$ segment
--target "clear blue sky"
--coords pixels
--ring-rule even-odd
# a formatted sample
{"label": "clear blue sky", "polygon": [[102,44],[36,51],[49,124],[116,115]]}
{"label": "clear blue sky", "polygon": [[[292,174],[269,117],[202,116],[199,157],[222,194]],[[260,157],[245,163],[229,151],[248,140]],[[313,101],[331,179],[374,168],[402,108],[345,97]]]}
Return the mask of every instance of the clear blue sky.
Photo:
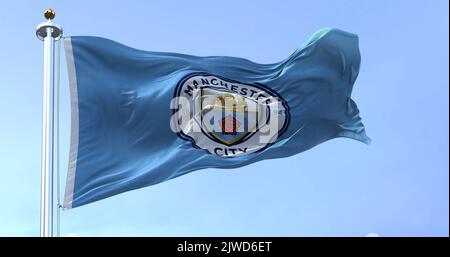
{"label": "clear blue sky", "polygon": [[[130,192],[62,213],[62,234],[98,235],[196,236],[363,236],[373,232],[383,236],[449,236],[449,120],[448,1],[363,1],[359,0],[275,1],[250,1],[229,0],[223,1],[2,1],[0,55],[0,235],[20,235],[37,236],[39,232],[39,218],[42,64],[42,44],[34,35],[36,25],[43,21],[42,11],[50,6],[57,11],[56,22],[63,26],[65,35],[92,35],[106,37],[139,49],[187,53],[195,55],[225,55],[243,57],[260,63],[272,63],[286,58],[313,33],[323,27],[339,28],[359,35],[362,58],[361,71],[354,88],[353,95],[373,143],[369,146],[347,139],[334,139],[293,157],[260,162],[237,170],[209,169],[195,172],[161,184]],[[70,116],[66,59],[62,59],[61,81],[62,91],[61,128],[62,180],[64,186],[68,152]]]}

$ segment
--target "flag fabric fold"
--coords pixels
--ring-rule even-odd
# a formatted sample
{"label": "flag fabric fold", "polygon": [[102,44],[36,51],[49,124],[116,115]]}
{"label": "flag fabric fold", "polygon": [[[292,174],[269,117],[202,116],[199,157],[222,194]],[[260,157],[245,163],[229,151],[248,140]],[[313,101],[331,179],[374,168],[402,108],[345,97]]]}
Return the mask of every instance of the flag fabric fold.
{"label": "flag fabric fold", "polygon": [[352,89],[359,72],[360,58],[357,36],[337,29],[323,29],[315,34],[304,44],[286,59],[274,64],[258,64],[242,58],[216,56],[200,57],[173,53],[153,52],[138,50],[104,38],[84,36],[66,37],[64,42],[69,74],[71,101],[71,142],[64,208],[68,209],[80,206],[124,192],[159,183],[199,169],[212,168],[236,168],[262,160],[292,156],[330,139],[341,137],[351,138],[368,144],[370,140],[366,135],[356,104],[351,98]]}

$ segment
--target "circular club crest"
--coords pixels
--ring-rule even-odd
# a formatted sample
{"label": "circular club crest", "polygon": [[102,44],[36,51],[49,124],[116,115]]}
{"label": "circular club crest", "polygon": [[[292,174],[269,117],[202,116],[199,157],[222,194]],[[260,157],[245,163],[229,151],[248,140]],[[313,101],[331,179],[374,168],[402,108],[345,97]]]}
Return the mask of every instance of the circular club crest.
{"label": "circular club crest", "polygon": [[290,118],[288,105],[276,92],[260,84],[244,84],[217,76],[203,73],[197,73],[186,76],[179,82],[175,91],[175,96],[172,106],[174,114],[171,120],[171,127],[181,138],[192,142],[193,146],[205,150],[211,154],[223,157],[235,157],[250,154],[261,150],[274,143],[277,139],[287,128]]}

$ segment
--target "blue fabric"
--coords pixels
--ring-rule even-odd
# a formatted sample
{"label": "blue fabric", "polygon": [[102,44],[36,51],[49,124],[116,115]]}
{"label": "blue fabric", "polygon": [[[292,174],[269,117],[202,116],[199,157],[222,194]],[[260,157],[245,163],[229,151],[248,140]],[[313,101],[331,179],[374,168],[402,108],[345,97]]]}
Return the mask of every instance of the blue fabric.
{"label": "blue fabric", "polygon": [[[357,106],[351,98],[351,92],[359,71],[360,59],[357,36],[337,29],[323,29],[315,34],[303,45],[285,60],[272,64],[258,64],[242,58],[226,57],[201,57],[172,53],[151,52],[134,49],[104,38],[83,36],[72,37],[66,41],[66,51],[72,51],[73,63],[69,61],[69,69],[76,71],[70,75],[72,90],[72,114],[77,115],[72,137],[68,179],[64,207],[73,208],[127,191],[159,183],[199,169],[210,168],[237,168],[260,160],[287,157],[301,152],[332,138],[343,137],[354,139],[368,144],[370,140],[366,135]],[[286,125],[276,142],[253,153],[228,158],[210,153],[171,129],[170,120],[174,112],[169,103],[176,94],[177,85],[193,74],[211,74],[223,79],[250,85],[262,85],[265,90],[280,96],[286,104],[285,114],[288,115]]]}

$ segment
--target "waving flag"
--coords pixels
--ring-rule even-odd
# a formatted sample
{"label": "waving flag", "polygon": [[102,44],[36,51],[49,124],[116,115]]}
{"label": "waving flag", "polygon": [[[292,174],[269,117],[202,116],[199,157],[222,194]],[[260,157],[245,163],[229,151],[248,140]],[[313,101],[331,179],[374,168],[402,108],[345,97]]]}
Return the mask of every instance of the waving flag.
{"label": "waving flag", "polygon": [[325,29],[314,34],[312,38],[285,60],[272,64],[258,64],[242,58],[213,56],[201,57],[172,53],[151,52],[134,49],[104,38],[81,36],[65,38],[71,94],[72,126],[69,166],[64,205],[66,209],[80,206],[127,191],[159,183],[199,169],[210,168],[236,168],[266,159],[287,157],[299,153],[327,140],[338,137],[345,137],[369,143],[355,103],[351,98],[351,92],[359,71],[360,59],[357,35],[334,29]]}

